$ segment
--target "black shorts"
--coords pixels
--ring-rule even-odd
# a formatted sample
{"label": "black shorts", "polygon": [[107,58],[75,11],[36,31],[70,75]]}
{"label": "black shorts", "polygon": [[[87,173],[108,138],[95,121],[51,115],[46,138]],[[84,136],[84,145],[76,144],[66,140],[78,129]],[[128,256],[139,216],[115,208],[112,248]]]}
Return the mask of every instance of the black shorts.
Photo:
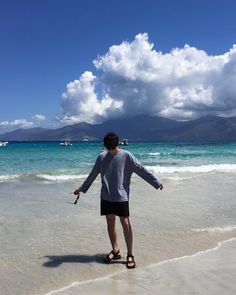
{"label": "black shorts", "polygon": [[100,207],[101,211],[101,215],[105,215],[112,214],[123,217],[128,217],[129,215],[129,203],[128,201],[120,202],[111,202],[101,199],[101,205]]}

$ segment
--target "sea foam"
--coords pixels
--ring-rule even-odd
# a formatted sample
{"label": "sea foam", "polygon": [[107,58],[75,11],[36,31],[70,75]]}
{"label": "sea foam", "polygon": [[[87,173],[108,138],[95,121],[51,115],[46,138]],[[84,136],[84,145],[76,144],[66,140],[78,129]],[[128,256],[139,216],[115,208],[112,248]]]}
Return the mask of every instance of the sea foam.
{"label": "sea foam", "polygon": [[16,179],[20,177],[20,175],[16,174],[12,175],[0,175],[0,182],[7,182],[7,181]]}
{"label": "sea foam", "polygon": [[193,232],[210,232],[215,233],[220,232],[218,233],[230,232],[236,230],[236,226],[227,226],[223,227],[212,227],[197,229],[192,229]]}
{"label": "sea foam", "polygon": [[179,172],[180,173],[200,173],[219,172],[229,172],[227,173],[233,172],[231,173],[236,172],[236,164],[207,164],[209,165],[189,166],[146,166],[146,168],[154,172],[155,173],[175,173]]}
{"label": "sea foam", "polygon": [[57,175],[43,174],[39,174],[35,176],[40,179],[52,181],[59,182],[81,179],[85,178],[87,175],[88,174],[72,175]]}

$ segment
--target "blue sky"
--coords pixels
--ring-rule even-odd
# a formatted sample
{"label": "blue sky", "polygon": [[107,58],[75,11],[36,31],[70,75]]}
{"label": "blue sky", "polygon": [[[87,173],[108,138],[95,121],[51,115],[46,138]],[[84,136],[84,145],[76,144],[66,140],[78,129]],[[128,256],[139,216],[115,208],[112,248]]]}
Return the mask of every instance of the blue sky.
{"label": "blue sky", "polygon": [[[118,1],[110,0],[20,0],[0,0],[0,132],[24,126],[20,120],[25,120],[25,127],[29,126],[57,126],[86,120],[92,122],[123,115],[132,115],[132,104],[140,103],[143,109],[137,109],[134,114],[142,112],[149,114],[183,119],[199,117],[205,95],[208,100],[204,105],[204,114],[217,114],[230,115],[229,110],[225,110],[226,106],[230,109],[236,109],[236,103],[232,96],[234,88],[224,103],[214,102],[218,94],[216,79],[211,74],[204,72],[206,78],[190,89],[186,85],[191,83],[186,80],[184,84],[166,85],[161,90],[163,94],[172,87],[169,95],[174,97],[175,111],[169,104],[161,102],[162,98],[154,95],[163,84],[160,80],[146,82],[141,73],[129,80],[125,69],[119,71],[106,60],[96,67],[93,62],[98,57],[107,54],[112,58],[117,58],[117,54],[109,53],[109,48],[114,45],[120,46],[117,50],[123,51],[121,45],[126,44],[131,56],[126,63],[134,60],[138,53],[140,70],[140,59],[142,55],[136,46],[155,44],[148,49],[147,60],[153,55],[153,51],[162,53],[161,60],[175,48],[183,49],[185,44],[197,50],[197,54],[184,50],[184,57],[178,52],[178,58],[182,60],[191,55],[191,61],[197,56],[198,63],[212,64],[209,57],[216,56],[224,60],[217,65],[212,66],[215,72],[220,71],[223,79],[226,71],[225,64],[231,62],[229,78],[233,83],[234,56],[223,57],[236,43],[236,1],[232,0],[155,0]],[[132,80],[132,84],[128,89],[139,93],[136,97],[122,97],[122,89]],[[145,93],[145,100],[162,106],[162,108],[156,108],[153,114],[144,105],[143,99],[144,95],[140,96],[140,92]],[[98,105],[88,116],[82,106],[82,101],[88,108],[95,101]],[[187,96],[194,92],[201,93],[197,105],[195,98],[187,102]],[[207,53],[207,59],[200,57],[200,51]],[[136,35],[148,33],[148,37],[143,36],[136,39]],[[126,82],[118,87],[117,80]],[[222,85],[220,94],[226,89],[226,85]],[[84,95],[89,92],[90,96],[84,100]],[[72,81],[71,90],[66,86]],[[78,80],[77,85],[73,84],[73,80]],[[151,63],[155,63],[158,58],[154,58]],[[130,46],[136,41],[139,45]],[[149,76],[155,72],[155,66]],[[35,119],[34,115],[40,115]],[[104,102],[101,106],[100,101]]]}

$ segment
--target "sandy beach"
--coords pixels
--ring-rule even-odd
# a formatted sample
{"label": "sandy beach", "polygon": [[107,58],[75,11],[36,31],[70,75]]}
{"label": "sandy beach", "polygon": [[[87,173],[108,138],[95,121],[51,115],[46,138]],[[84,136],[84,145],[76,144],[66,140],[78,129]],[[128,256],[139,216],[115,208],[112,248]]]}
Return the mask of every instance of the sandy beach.
{"label": "sandy beach", "polygon": [[163,261],[154,265],[137,269],[133,271],[121,271],[120,273],[111,275],[95,280],[91,280],[80,283],[73,282],[71,285],[60,290],[50,292],[45,295],[61,294],[59,295],[90,294],[112,294],[116,295],[125,294],[158,294],[173,295],[177,292],[180,294],[194,294],[198,295],[207,294],[222,295],[220,294],[233,295],[236,291],[235,281],[236,269],[236,259],[235,255],[236,247],[236,237],[228,240],[221,242],[214,248],[198,252],[192,255],[175,258]]}
{"label": "sandy beach", "polygon": [[[125,244],[121,234],[120,243],[123,258],[120,263],[109,265],[103,264],[102,258],[110,249],[104,218],[99,216],[99,201],[98,196],[100,184],[97,180],[89,194],[82,196],[77,207],[67,202],[74,200],[68,194],[69,189],[73,187],[73,183],[45,183],[43,188],[34,184],[34,189],[40,190],[36,197],[32,200],[31,185],[21,186],[18,182],[18,193],[15,193],[15,205],[18,209],[18,216],[14,215],[16,207],[9,208],[5,216],[6,223],[1,219],[1,234],[4,251],[1,256],[1,294],[8,295],[13,294],[26,295],[57,294],[50,291],[63,289],[59,294],[87,294],[89,289],[89,294],[122,294],[121,289],[130,294],[136,294],[142,291],[143,294],[153,294],[152,286],[159,289],[161,294],[174,294],[175,286],[184,281],[187,285],[181,284],[186,292],[192,288],[196,289],[196,282],[201,279],[196,269],[201,270],[200,257],[204,266],[202,270],[206,274],[211,270],[216,273],[210,284],[209,290],[218,289],[217,283],[222,273],[231,276],[235,271],[235,264],[233,259],[235,255],[235,242],[220,245],[214,253],[208,250],[217,247],[219,241],[230,239],[236,236],[235,226],[232,226],[233,222],[235,205],[231,203],[231,211],[225,200],[222,208],[221,195],[215,193],[219,190],[212,187],[208,193],[204,195],[205,188],[197,181],[217,181],[217,175],[207,178],[200,178],[192,184],[194,192],[198,188],[198,200],[194,194],[187,194],[188,188],[182,185],[183,180],[175,182],[165,179],[168,189],[158,193],[137,177],[134,176],[131,205],[131,218],[134,234],[134,252],[138,268],[132,272],[127,272],[125,265]],[[230,257],[230,261],[226,260],[220,266],[215,262],[214,266],[210,266],[203,261],[213,254],[216,260]],[[231,254],[226,257],[221,254],[226,245],[232,245]],[[233,294],[234,281],[230,279],[230,287],[226,294]],[[23,204],[18,199],[23,195],[29,198],[27,203]],[[194,291],[194,294],[212,294],[213,290],[206,293]],[[206,251],[206,255],[194,255],[200,251]],[[193,257],[180,260],[174,258],[186,256]],[[178,273],[173,278],[173,272],[169,268],[175,269]],[[166,293],[166,285],[174,287]],[[218,210],[227,212],[228,216],[220,214]],[[46,201],[43,196],[47,194],[51,196]],[[76,281],[74,288],[67,288]],[[231,177],[227,180],[233,185]],[[184,271],[178,270],[179,264]],[[210,191],[214,198],[209,198]],[[9,191],[9,185],[4,188]],[[190,279],[193,273],[194,280]],[[224,220],[225,224],[219,226]],[[97,293],[98,288],[102,293]],[[188,263],[193,260],[193,264]]]}

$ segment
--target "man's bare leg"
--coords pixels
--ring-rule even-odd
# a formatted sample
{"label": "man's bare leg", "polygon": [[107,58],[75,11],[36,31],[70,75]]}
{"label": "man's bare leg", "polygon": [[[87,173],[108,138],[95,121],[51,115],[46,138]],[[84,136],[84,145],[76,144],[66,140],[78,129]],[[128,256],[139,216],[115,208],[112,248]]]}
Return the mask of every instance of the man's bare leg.
{"label": "man's bare leg", "polygon": [[134,260],[134,258],[132,252],[133,241],[132,228],[129,219],[129,217],[120,217],[120,219],[123,229],[123,231],[126,243],[127,249],[127,258],[126,267],[130,269],[133,268],[135,268],[136,264]]}
{"label": "man's bare leg", "polygon": [[127,255],[132,255],[133,238],[131,225],[129,219],[129,217],[120,217],[120,221],[122,225],[123,229],[123,231],[127,248]]}
{"label": "man's bare leg", "polygon": [[134,258],[132,254],[133,238],[131,225],[129,219],[129,217],[120,217],[120,219],[123,229],[125,239],[127,248],[127,260],[126,264],[127,268],[134,268],[136,265]]}
{"label": "man's bare leg", "polygon": [[[117,227],[116,229],[115,215],[113,214],[108,214],[110,215],[106,215],[107,225],[108,234],[109,236],[113,251],[116,252],[118,252],[119,251],[118,240]],[[111,257],[109,258],[112,258],[112,254],[110,255]]]}

